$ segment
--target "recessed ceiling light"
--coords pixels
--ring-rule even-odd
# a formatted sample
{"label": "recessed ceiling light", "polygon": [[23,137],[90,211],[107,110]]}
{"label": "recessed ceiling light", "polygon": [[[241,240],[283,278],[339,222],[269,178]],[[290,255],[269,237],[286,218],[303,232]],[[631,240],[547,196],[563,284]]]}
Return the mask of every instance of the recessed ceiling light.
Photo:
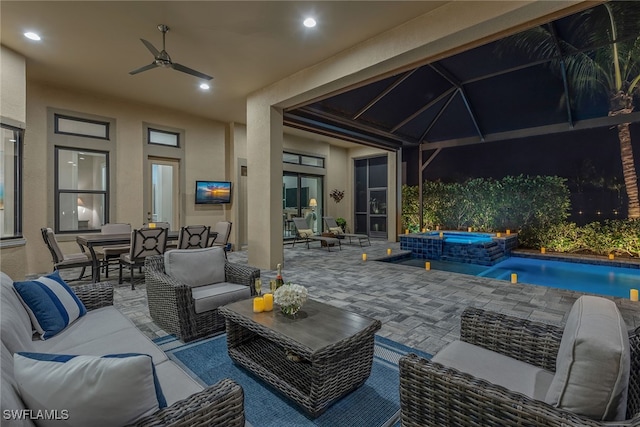
{"label": "recessed ceiling light", "polygon": [[29,39],[36,41],[40,41],[41,39],[41,37],[37,34],[33,32],[25,32],[24,35],[26,37]]}
{"label": "recessed ceiling light", "polygon": [[199,87],[204,90],[209,90],[210,88],[210,86],[206,83],[201,83]]}
{"label": "recessed ceiling light", "polygon": [[316,21],[314,18],[308,17],[303,21],[303,25],[308,28],[312,28],[316,26]]}

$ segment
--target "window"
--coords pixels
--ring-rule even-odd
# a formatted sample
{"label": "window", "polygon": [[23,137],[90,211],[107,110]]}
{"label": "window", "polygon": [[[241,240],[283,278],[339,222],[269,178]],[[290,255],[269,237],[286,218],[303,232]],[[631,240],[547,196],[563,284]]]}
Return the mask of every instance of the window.
{"label": "window", "polygon": [[283,163],[297,164],[322,168],[324,168],[324,158],[320,157],[304,155],[295,154],[293,153],[283,152]]}
{"label": "window", "polygon": [[151,144],[167,145],[168,146],[179,147],[180,135],[178,132],[174,132],[164,131],[156,129],[148,128],[148,143]]}
{"label": "window", "polygon": [[22,147],[23,129],[1,124],[0,129],[2,133],[0,141],[0,240],[22,238]]}
{"label": "window", "polygon": [[102,224],[107,223],[108,213],[108,163],[109,157],[108,152],[62,147],[55,147],[55,157],[56,231],[61,232],[74,232],[88,230],[99,230]]}
{"label": "window", "polygon": [[73,135],[92,138],[105,139],[109,139],[109,123],[94,120],[84,119],[56,114],[55,115],[55,134]]}

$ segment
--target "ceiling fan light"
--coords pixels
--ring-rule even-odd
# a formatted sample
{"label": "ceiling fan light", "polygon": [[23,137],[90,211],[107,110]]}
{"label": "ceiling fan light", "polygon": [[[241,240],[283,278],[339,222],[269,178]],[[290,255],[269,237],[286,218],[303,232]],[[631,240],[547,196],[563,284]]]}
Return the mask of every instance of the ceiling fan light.
{"label": "ceiling fan light", "polygon": [[303,25],[308,28],[312,28],[316,26],[316,21],[315,19],[311,17],[307,17],[303,22]]}
{"label": "ceiling fan light", "polygon": [[210,86],[206,83],[201,83],[199,87],[203,90],[209,90],[210,88]]}

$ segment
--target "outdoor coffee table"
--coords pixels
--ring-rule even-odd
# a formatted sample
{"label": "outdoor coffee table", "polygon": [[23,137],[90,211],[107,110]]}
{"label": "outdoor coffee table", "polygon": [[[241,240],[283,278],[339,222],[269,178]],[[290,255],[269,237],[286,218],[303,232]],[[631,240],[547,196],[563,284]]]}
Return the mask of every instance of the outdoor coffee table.
{"label": "outdoor coffee table", "polygon": [[219,312],[226,317],[226,325],[228,352],[231,359],[269,384],[303,407],[310,416],[315,418],[334,402],[346,394],[362,385],[370,375],[373,359],[375,332],[381,328],[381,321],[363,316],[335,307],[311,300],[307,302],[294,318],[285,317],[276,305],[272,312],[252,313],[252,300],[244,300],[220,307]]}

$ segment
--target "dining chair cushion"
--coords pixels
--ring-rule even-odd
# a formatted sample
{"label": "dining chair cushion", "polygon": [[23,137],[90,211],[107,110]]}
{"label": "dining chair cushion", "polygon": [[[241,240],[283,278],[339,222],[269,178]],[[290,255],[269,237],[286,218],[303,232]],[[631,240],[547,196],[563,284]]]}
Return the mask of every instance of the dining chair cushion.
{"label": "dining chair cushion", "polygon": [[220,247],[208,247],[210,248],[192,249],[177,249],[165,252],[164,257],[165,273],[177,281],[193,287],[225,282],[225,261],[224,250]]}
{"label": "dining chair cushion", "polygon": [[50,338],[63,330],[71,323],[87,313],[86,308],[76,295],[60,276],[58,270],[48,275],[34,280],[14,282],[14,287],[21,299],[28,313],[34,328],[43,340]]}
{"label": "dining chair cushion", "polygon": [[195,312],[199,314],[216,309],[220,306],[242,299],[246,299],[251,297],[251,288],[248,286],[225,282],[204,286],[196,287],[192,288],[192,296],[194,300]]}
{"label": "dining chair cushion", "polygon": [[90,425],[126,425],[153,413],[167,405],[159,383],[151,357],[145,354],[114,354],[103,356],[50,354],[46,353],[19,353],[14,354],[14,373],[20,393],[27,407],[33,411],[44,411],[57,409],[60,416],[66,416],[62,423],[58,419],[38,419],[38,426],[56,426],[60,425],[84,427]]}
{"label": "dining chair cushion", "polygon": [[543,400],[554,377],[554,373],[493,351],[465,342],[457,340],[448,344],[433,357],[432,361],[474,376],[537,400]]}
{"label": "dining chair cushion", "polygon": [[567,319],[556,361],[556,373],[545,399],[545,402],[560,408],[598,420],[608,421],[625,419],[627,404],[627,393],[630,370],[630,347],[626,325],[615,303],[607,299],[593,296],[582,296],[574,304]]}

